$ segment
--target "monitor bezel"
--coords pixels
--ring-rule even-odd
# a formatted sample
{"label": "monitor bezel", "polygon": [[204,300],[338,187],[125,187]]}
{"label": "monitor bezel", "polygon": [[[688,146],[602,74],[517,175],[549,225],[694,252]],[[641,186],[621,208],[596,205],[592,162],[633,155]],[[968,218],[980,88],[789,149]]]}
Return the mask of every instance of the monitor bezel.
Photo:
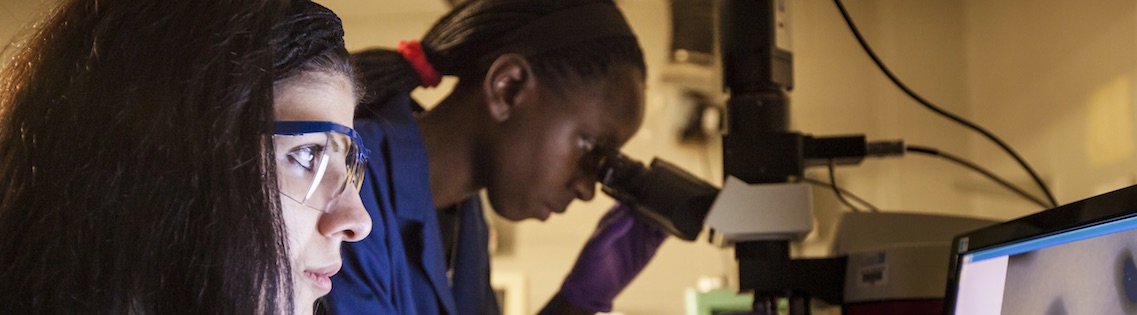
{"label": "monitor bezel", "polygon": [[961,262],[963,255],[1005,244],[1026,241],[1069,231],[1137,216],[1137,185],[1134,185],[1015,219],[958,235],[953,239],[944,304],[944,314],[953,314],[956,302]]}

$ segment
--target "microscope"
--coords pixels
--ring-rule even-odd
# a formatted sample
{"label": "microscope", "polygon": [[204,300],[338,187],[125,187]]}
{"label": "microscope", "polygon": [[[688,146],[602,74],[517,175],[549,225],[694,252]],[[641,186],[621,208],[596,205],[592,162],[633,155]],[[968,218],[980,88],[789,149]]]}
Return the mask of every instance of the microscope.
{"label": "microscope", "polygon": [[734,246],[739,268],[739,290],[754,293],[754,311],[760,314],[774,314],[778,298],[787,298],[793,314],[808,314],[810,299],[816,298],[835,305],[842,303],[845,257],[822,259],[790,259],[789,241],[802,238],[812,230],[812,199],[809,186],[801,181],[805,167],[830,163],[848,164],[859,163],[868,151],[864,136],[817,138],[789,130],[789,91],[792,87],[792,54],[789,47],[788,16],[785,0],[721,0],[718,8],[724,87],[731,95],[727,104],[723,141],[724,184],[721,190],[665,161],[656,158],[648,168],[618,153],[612,153],[605,160],[600,176],[604,191],[618,200],[635,205],[637,215],[685,240],[694,240],[705,225],[711,227],[712,241],[718,246]]}
{"label": "microscope", "polygon": [[[851,272],[849,257],[864,260],[858,256],[842,255],[830,258],[800,259],[790,257],[790,242],[803,239],[813,228],[812,199],[810,186],[803,182],[805,168],[813,166],[859,164],[865,157],[902,155],[905,149],[902,142],[867,142],[864,135],[817,137],[790,130],[789,93],[793,86],[793,55],[790,45],[788,0],[717,0],[719,40],[724,90],[728,92],[722,139],[724,182],[720,189],[663,160],[655,159],[648,167],[617,152],[611,152],[604,158],[599,176],[603,191],[621,202],[632,205],[636,215],[684,240],[693,241],[705,226],[710,227],[710,242],[721,247],[733,247],[738,266],[738,290],[754,294],[753,314],[777,314],[778,301],[785,298],[791,315],[809,315],[813,299],[833,306],[847,303],[847,279],[870,279],[874,274]],[[895,213],[888,219],[903,225],[916,220],[928,226],[947,224],[954,228],[942,232],[945,247],[953,234],[982,226],[987,222],[938,217],[907,216]],[[911,254],[904,248],[898,256]],[[880,298],[859,296],[854,299]]]}

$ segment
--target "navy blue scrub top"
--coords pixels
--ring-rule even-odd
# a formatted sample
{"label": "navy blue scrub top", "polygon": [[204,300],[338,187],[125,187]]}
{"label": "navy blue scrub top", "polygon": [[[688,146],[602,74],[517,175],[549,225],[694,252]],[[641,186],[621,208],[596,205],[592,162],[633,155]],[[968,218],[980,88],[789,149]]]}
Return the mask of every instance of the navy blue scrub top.
{"label": "navy blue scrub top", "polygon": [[447,268],[437,214],[431,196],[425,149],[411,109],[416,105],[408,96],[400,96],[382,106],[375,114],[358,116],[353,125],[371,152],[363,185],[360,192],[363,203],[374,223],[370,236],[358,242],[345,244],[342,251],[343,266],[340,272],[332,277],[333,289],[321,304],[330,314],[407,314],[422,315],[445,314],[501,314],[489,281],[488,228],[484,219],[480,202],[476,197],[465,201],[460,205],[457,242],[454,254],[452,281],[447,278]]}

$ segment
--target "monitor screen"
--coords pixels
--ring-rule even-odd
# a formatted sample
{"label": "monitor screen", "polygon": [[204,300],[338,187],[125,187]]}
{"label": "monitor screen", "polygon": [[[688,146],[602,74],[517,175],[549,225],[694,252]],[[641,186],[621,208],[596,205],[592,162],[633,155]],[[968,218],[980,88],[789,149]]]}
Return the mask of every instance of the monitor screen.
{"label": "monitor screen", "polygon": [[1137,187],[1133,186],[961,235],[955,238],[945,303],[946,314],[1137,314]]}

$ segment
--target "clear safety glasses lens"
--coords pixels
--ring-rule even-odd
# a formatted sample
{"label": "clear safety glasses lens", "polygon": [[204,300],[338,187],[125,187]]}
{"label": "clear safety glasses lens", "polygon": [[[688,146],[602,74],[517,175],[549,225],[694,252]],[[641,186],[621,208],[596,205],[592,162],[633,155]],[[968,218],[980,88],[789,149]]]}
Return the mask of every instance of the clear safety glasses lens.
{"label": "clear safety glasses lens", "polygon": [[[361,187],[366,166],[366,149],[362,148],[357,134],[348,127],[328,122],[278,122],[274,137],[275,155],[281,192],[285,197],[316,210],[327,211],[348,192],[357,192]],[[287,123],[309,123],[298,128]],[[332,131],[303,132],[323,129]],[[313,123],[320,123],[332,125],[310,125]]]}

